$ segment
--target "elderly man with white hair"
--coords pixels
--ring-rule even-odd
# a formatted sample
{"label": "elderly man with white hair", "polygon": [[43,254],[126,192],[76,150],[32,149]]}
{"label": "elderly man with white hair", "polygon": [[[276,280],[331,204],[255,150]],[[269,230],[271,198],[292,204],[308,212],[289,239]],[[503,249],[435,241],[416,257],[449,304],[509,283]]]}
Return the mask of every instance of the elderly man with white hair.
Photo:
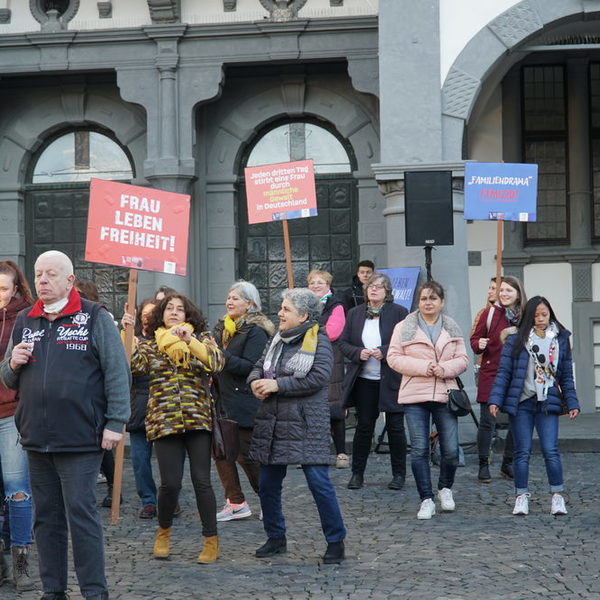
{"label": "elderly man with white hair", "polygon": [[35,511],[34,532],[38,550],[40,575],[44,591],[42,600],[66,600],[68,535],[70,528],[75,568],[82,595],[89,600],[108,600],[108,593],[104,567],[104,553],[102,529],[96,505],[96,480],[104,450],[112,450],[122,438],[124,425],[128,420],[130,408],[130,373],[122,344],[111,316],[100,304],[83,299],[73,287],[73,265],[66,255],[56,250],[40,254],[35,264],[35,287],[38,300],[31,309],[25,309],[18,314],[4,360],[0,366],[0,377],[8,388],[19,390],[19,404],[15,417],[23,448],[27,451]]}

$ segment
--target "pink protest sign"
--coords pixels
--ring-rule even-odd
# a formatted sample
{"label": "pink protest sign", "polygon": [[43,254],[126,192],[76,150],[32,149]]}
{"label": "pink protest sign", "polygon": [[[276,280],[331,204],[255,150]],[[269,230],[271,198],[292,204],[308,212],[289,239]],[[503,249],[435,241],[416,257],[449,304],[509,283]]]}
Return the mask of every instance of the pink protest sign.
{"label": "pink protest sign", "polygon": [[143,187],[92,178],[91,183],[85,257],[86,261],[104,263],[124,267],[181,275],[186,275],[188,235],[190,206],[190,196]]}
{"label": "pink protest sign", "polygon": [[307,217],[317,215],[317,208],[313,161],[309,159],[305,160],[252,167],[245,168],[245,176],[248,211],[248,220],[250,224]]}

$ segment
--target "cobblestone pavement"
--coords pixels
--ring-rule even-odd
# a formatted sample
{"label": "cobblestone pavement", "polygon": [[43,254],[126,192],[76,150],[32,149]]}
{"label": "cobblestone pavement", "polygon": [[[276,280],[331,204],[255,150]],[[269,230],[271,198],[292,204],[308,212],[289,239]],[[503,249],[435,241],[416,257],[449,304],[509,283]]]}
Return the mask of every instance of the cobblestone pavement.
{"label": "cobblestone pavement", "polygon": [[[331,470],[348,529],[346,562],[339,566],[322,565],[320,558],[325,548],[317,514],[300,469],[290,468],[283,493],[288,527],[288,553],[268,562],[256,559],[252,553],[266,539],[258,515],[258,502],[253,493],[249,499],[255,513],[248,519],[220,524],[221,557],[214,565],[199,565],[195,561],[201,545],[200,528],[189,482],[185,482],[182,494],[183,515],[174,526],[171,560],[158,562],[150,556],[156,522],[137,519],[138,502],[133,489],[130,461],[126,461],[123,511],[119,526],[108,526],[108,511],[101,508],[106,527],[107,570],[112,600],[217,599],[376,599],[397,598],[418,600],[600,598],[600,516],[599,454],[567,454],[563,456],[568,497],[569,516],[551,517],[541,456],[532,457],[532,494],[529,517],[512,517],[512,484],[496,477],[489,486],[476,483],[476,456],[467,455],[467,466],[458,470],[455,487],[456,513],[438,514],[430,521],[415,520],[418,500],[412,475],[408,475],[406,488],[398,493],[385,488],[390,478],[388,456],[372,455],[367,469],[365,488],[353,492],[345,488],[350,470]],[[0,588],[2,600],[39,600],[40,591],[17,594],[9,583]],[[72,600],[81,600],[74,577],[70,582]],[[492,474],[498,475],[499,459],[492,466]],[[218,496],[222,493],[215,474],[213,478]],[[98,485],[99,501],[105,491],[105,485]],[[33,575],[37,576],[35,553],[33,548]]]}

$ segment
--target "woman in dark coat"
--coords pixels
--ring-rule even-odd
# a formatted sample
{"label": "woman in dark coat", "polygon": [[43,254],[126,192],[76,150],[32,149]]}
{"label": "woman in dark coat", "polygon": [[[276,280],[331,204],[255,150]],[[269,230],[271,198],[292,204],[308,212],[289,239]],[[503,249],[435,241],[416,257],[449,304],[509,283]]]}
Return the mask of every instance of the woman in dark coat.
{"label": "woman in dark coat", "polygon": [[510,424],[514,440],[514,478],[516,493],[513,515],[527,515],[529,511],[528,500],[530,494],[528,488],[529,464],[534,426],[537,431],[546,468],[551,496],[551,515],[563,515],[567,513],[562,492],[564,488],[562,465],[558,445],[559,416],[565,407],[571,419],[575,419],[580,411],[574,384],[572,358],[569,340],[570,334],[557,319],[549,302],[541,296],[535,296],[527,302],[517,333],[508,337],[502,352],[499,367],[488,402],[491,415],[495,417],[499,410],[509,414]]}
{"label": "woman in dark coat", "polygon": [[345,325],[345,311],[342,303],[331,291],[332,275],[326,271],[312,270],[307,277],[308,288],[317,295],[323,305],[323,309],[318,323],[324,328],[332,345],[334,357],[331,380],[329,384],[328,397],[330,411],[331,433],[335,448],[336,458],[336,468],[349,468],[349,458],[346,453],[345,428],[345,412],[343,405],[344,357],[337,341],[342,333]]}
{"label": "woman in dark coat", "polygon": [[389,344],[395,325],[404,319],[409,312],[403,307],[393,303],[392,286],[387,275],[375,271],[365,286],[366,303],[349,310],[344,331],[339,341],[342,352],[351,362],[347,369],[344,384],[344,407],[356,407],[357,423],[353,442],[352,457],[352,476],[348,485],[349,490],[362,488],[368,456],[370,452],[375,425],[380,412],[385,412],[392,471],[392,479],[388,485],[388,489],[401,490],[404,484],[406,472],[406,437],[404,423],[403,408],[397,401],[401,377],[387,365],[386,358]]}
{"label": "woman in dark coat", "polygon": [[318,320],[321,310],[319,299],[308,289],[297,288],[284,291],[279,318],[279,330],[267,346],[263,355],[247,379],[253,393],[262,402],[257,414],[249,457],[260,463],[260,496],[267,542],[256,551],[256,557],[265,558],[286,551],[286,530],[281,500],[282,484],[289,464],[301,465],[310,490],[317,505],[323,531],[328,544],[323,563],[340,563],[344,558],[344,540],[346,533],[335,491],[328,474],[329,452],[329,410],[327,402],[327,392],[333,358],[331,346],[326,334],[319,329]]}
{"label": "woman in dark coat", "polygon": [[[244,471],[253,490],[258,494],[259,478],[259,464],[248,459],[248,454],[255,418],[260,402],[251,392],[246,380],[252,369],[262,354],[268,339],[274,332],[274,327],[270,320],[261,312],[261,304],[258,291],[251,282],[240,281],[233,284],[229,291],[225,305],[227,313],[217,324],[213,330],[213,334],[225,358],[225,365],[218,377],[219,398],[227,417],[238,422],[240,449],[237,461]],[[236,462],[215,460],[217,470],[224,489],[226,502],[223,508],[217,515],[217,521],[222,522],[250,517],[252,512],[241,488]]]}

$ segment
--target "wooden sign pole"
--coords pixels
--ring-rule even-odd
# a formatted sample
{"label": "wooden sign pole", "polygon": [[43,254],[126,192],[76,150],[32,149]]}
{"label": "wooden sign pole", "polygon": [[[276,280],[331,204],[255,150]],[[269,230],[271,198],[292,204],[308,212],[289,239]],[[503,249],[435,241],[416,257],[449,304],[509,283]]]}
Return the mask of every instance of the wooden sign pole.
{"label": "wooden sign pole", "polygon": [[502,262],[503,240],[503,228],[504,220],[497,220],[497,239],[496,262],[496,298],[499,302],[499,295],[501,283],[502,275]]}
{"label": "wooden sign pole", "polygon": [[294,288],[294,279],[292,265],[291,253],[291,249],[287,219],[282,220],[283,228],[284,245],[286,261],[288,284],[289,289]]}
{"label": "wooden sign pole", "polygon": [[[116,449],[114,477],[111,512],[111,525],[117,525],[119,518],[124,456],[125,438],[125,434]],[[127,301],[129,311],[134,313],[136,305],[136,300],[138,273],[137,269],[130,269],[129,274],[128,297]],[[130,364],[134,340],[134,326],[127,325],[125,329],[125,338],[124,343],[128,364]]]}

